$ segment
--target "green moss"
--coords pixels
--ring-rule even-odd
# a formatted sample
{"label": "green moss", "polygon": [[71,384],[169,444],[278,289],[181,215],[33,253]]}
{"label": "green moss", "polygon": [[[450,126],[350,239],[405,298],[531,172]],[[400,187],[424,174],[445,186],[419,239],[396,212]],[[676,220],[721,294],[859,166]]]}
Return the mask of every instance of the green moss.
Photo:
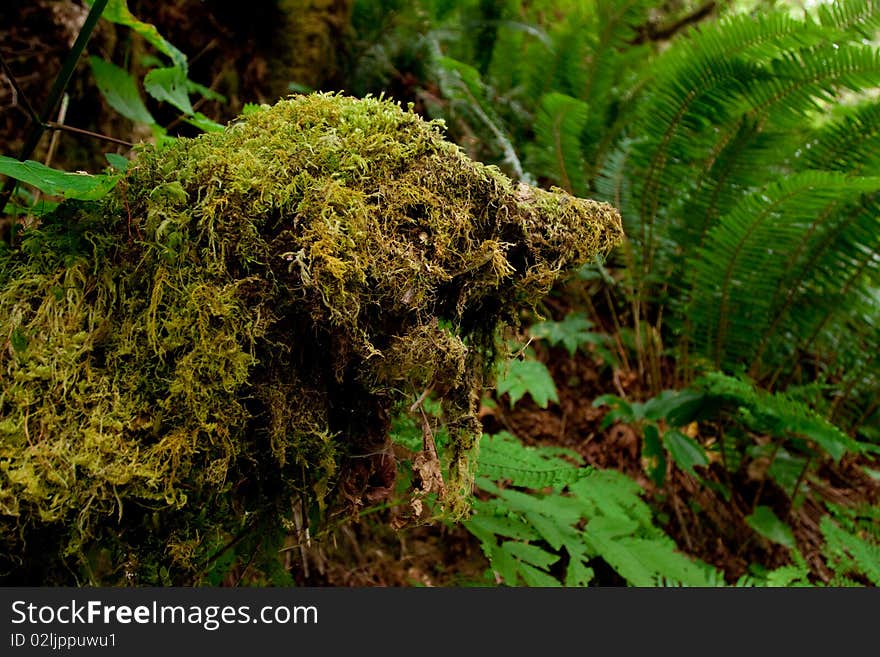
{"label": "green moss", "polygon": [[103,202],[67,204],[24,238],[20,249],[0,255],[0,422],[0,515],[3,565],[14,581],[197,582],[227,543],[262,526],[276,533],[295,502],[326,511],[358,507],[391,488],[393,473],[387,462],[389,422],[394,411],[430,388],[441,403],[450,441],[443,459],[444,503],[452,516],[466,514],[480,429],[476,410],[499,350],[498,329],[546,294],[559,276],[611,248],[621,235],[619,214],[607,205],[513,183],[495,169],[475,163],[442,137],[442,127],[383,100],[310,94],[267,106],[220,133],[141,150],[121,185]]}

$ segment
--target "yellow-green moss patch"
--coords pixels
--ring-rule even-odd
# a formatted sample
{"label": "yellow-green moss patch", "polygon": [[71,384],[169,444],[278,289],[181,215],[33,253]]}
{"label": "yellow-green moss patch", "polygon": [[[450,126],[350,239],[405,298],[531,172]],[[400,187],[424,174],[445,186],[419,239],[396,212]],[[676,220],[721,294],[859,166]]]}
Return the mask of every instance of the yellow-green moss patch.
{"label": "yellow-green moss patch", "polygon": [[4,574],[21,581],[184,583],[194,581],[216,561],[223,548],[258,526],[279,527],[296,500],[319,510],[363,503],[390,487],[393,470],[387,463],[389,422],[396,409],[430,388],[441,403],[450,441],[444,462],[444,502],[452,514],[464,514],[480,430],[475,412],[498,353],[498,329],[547,293],[559,276],[609,249],[621,236],[619,215],[607,205],[513,183],[496,169],[475,163],[443,138],[442,127],[387,101],[318,94],[296,97],[259,110],[221,132],[142,150],[115,192],[101,202],[64,204],[38,228],[27,232],[19,248],[0,255],[0,512]]}

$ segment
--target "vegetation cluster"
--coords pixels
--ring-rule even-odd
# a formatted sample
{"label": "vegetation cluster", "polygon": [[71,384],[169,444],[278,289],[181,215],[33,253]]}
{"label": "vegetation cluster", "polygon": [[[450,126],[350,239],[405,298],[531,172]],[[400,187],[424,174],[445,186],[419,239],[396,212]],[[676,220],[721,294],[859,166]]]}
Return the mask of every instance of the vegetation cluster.
{"label": "vegetation cluster", "polygon": [[[6,342],[0,391],[0,486],[7,560],[56,536],[21,531],[30,520],[64,525],[65,567],[43,577],[89,582],[126,579],[124,546],[155,540],[156,566],[140,570],[142,581],[316,583],[328,563],[352,557],[343,544],[396,539],[417,516],[436,534],[478,546],[481,575],[465,583],[513,585],[879,585],[880,579],[880,77],[880,5],[874,0],[824,2],[653,0],[356,0],[317,4],[260,0],[250,21],[211,2],[135,3],[96,0],[80,8],[102,16],[90,46],[76,41],[42,113],[26,109],[35,138],[8,140],[0,165],[7,182],[0,323]],[[100,98],[108,118],[88,130],[147,142],[130,165],[126,146],[114,146],[103,172],[91,149],[54,168],[63,92],[71,78]],[[137,450],[174,449],[137,475],[143,499],[177,512],[174,522],[148,504],[123,504],[116,498],[125,452],[104,436],[131,433]],[[357,520],[321,509],[330,481],[361,506]],[[95,394],[85,359],[103,366],[116,357],[121,378]],[[110,350],[95,309],[113,306],[127,322]],[[70,504],[75,468],[92,472],[75,486],[104,481],[92,505]],[[96,553],[76,559],[91,513],[107,522]],[[173,18],[187,11],[217,32],[186,31]],[[292,108],[335,118],[297,124]],[[161,470],[178,472],[174,491],[156,485]],[[435,564],[427,581],[462,583]],[[303,49],[279,50],[281,28]],[[15,63],[3,48],[5,78],[15,79]],[[226,524],[206,535],[202,523],[221,518]],[[273,524],[246,521],[258,507]],[[238,405],[220,408],[215,401],[231,392]],[[620,212],[624,237],[618,238],[612,207]],[[274,104],[287,91],[304,95]]]}

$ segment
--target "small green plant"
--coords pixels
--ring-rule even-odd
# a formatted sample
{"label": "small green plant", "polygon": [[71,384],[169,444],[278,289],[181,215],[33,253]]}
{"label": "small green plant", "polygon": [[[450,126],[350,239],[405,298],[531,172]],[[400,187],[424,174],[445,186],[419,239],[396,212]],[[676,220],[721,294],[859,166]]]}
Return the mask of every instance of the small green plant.
{"label": "small green plant", "polygon": [[527,447],[510,434],[501,433],[482,438],[477,481],[479,499],[474,503],[475,515],[464,524],[479,541],[491,567],[491,581],[510,586],[584,586],[597,583],[595,565],[603,561],[630,586],[652,586],[663,580],[695,586],[716,586],[723,582],[723,577],[710,567],[687,557],[676,549],[675,543],[654,524],[652,510],[640,496],[642,491],[638,484],[621,473],[584,467],[577,454],[565,449]]}
{"label": "small green plant", "polygon": [[[143,87],[151,97],[176,109],[182,120],[204,131],[223,130],[222,126],[194,109],[189,95],[197,94],[206,99],[225,101],[222,96],[189,79],[187,56],[164,38],[154,25],[139,20],[128,9],[126,0],[106,0],[98,3],[88,2],[93,8],[50,93],[50,100],[42,116],[32,115],[32,138],[18,158],[0,155],[0,173],[10,178],[1,198],[5,201],[12,196],[12,184],[22,183],[36,189],[41,193],[60,200],[99,200],[111,191],[127,167],[128,159],[116,153],[107,153],[110,170],[100,174],[62,171],[29,159],[45,129],[63,130],[68,128],[62,124],[49,124],[48,119],[61,97],[73,71],[99,18],[127,29],[145,40],[160,55],[147,55],[139,64],[147,69],[143,79]],[[169,139],[167,131],[152,115],[141,97],[137,80],[128,71],[105,59],[94,55],[89,57],[89,64],[99,90],[107,104],[126,118],[149,126],[155,140]],[[5,212],[17,215],[41,216],[55,209],[56,203],[31,194],[20,186],[12,203],[2,205]],[[116,138],[94,135],[98,138],[124,143]],[[169,61],[163,62],[159,56],[165,57]]]}
{"label": "small green plant", "polygon": [[826,503],[829,513],[820,520],[820,528],[825,539],[823,550],[827,563],[834,573],[831,585],[867,585],[880,587],[880,508],[866,505],[854,508]]}
{"label": "small green plant", "polygon": [[[644,436],[643,455],[646,459],[648,473],[658,486],[663,484],[667,454],[683,470],[695,476],[695,467],[709,465],[706,448],[685,432],[691,423],[709,422],[715,425],[713,446],[727,471],[737,471],[746,457],[769,459],[768,473],[793,499],[803,492],[808,469],[827,456],[837,462],[844,454],[872,451],[873,446],[855,441],[804,403],[783,393],[768,393],[747,380],[713,372],[695,380],[690,387],[676,391],[665,391],[644,402],[630,402],[614,395],[602,395],[593,402],[595,406],[610,406],[601,426],[605,428],[618,421],[632,424],[641,430]],[[754,436],[770,436],[770,441],[756,442]]]}
{"label": "small green plant", "polygon": [[529,328],[529,334],[532,338],[544,341],[551,346],[563,346],[571,358],[579,350],[587,350],[591,348],[606,364],[616,365],[616,359],[612,353],[607,347],[608,335],[592,330],[594,326],[585,313],[579,312],[571,312],[560,321],[541,321],[534,324]]}
{"label": "small green plant", "polygon": [[[102,15],[105,20],[128,29],[145,40],[156,51],[157,55],[146,55],[137,65],[146,69],[143,79],[143,88],[151,97],[176,109],[184,121],[204,131],[218,131],[224,128],[195,109],[190,96],[196,94],[208,100],[226,101],[224,97],[189,78],[188,61],[186,55],[165,39],[153,25],[137,19],[128,8],[126,0],[110,0]],[[142,99],[137,79],[127,70],[101,57],[91,55],[89,63],[99,89],[109,106],[130,120],[148,125],[156,138],[166,137],[166,131],[153,116]]]}
{"label": "small green plant", "polygon": [[500,363],[498,367],[498,377],[496,383],[496,392],[498,396],[507,395],[512,409],[525,395],[529,395],[540,408],[547,408],[550,402],[559,402],[558,392],[553,378],[546,365],[536,358],[534,351],[529,348],[524,348],[519,351],[519,356]]}

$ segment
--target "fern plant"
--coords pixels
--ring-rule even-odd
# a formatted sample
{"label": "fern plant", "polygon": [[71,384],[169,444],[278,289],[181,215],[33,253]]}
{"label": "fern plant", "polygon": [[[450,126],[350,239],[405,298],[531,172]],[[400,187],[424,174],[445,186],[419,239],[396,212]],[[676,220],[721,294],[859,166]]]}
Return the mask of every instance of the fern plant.
{"label": "fern plant", "polygon": [[718,586],[725,580],[717,571],[680,553],[672,540],[655,525],[651,509],[640,496],[641,486],[616,471],[585,468],[576,453],[558,448],[529,448],[508,433],[482,438],[477,485],[482,494],[475,504],[475,515],[464,524],[479,540],[483,551],[489,561],[494,582],[510,586],[585,586],[595,582],[597,562],[605,563],[627,584],[635,586],[654,586],[663,578],[695,586]]}

